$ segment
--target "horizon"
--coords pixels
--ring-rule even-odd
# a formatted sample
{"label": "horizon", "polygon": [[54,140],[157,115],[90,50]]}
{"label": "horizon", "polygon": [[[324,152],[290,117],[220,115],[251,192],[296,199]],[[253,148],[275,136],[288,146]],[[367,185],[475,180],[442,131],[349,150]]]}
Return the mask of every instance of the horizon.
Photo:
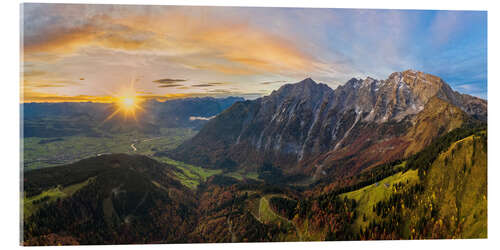
{"label": "horizon", "polygon": [[[245,100],[254,100],[263,97],[268,96],[272,94],[272,93],[252,97],[241,95],[243,96],[235,95],[213,96],[207,95],[176,97],[170,97],[166,96],[158,97],[150,97],[136,96],[144,101],[149,101],[164,102],[174,100],[190,99],[201,98],[214,98],[218,99],[233,98],[242,98]],[[90,98],[87,96],[76,96],[71,98],[71,100],[62,100],[40,101],[29,101],[21,102],[21,104],[28,103],[102,103],[109,104],[117,102],[113,97],[101,96],[96,96],[94,100],[86,99],[84,98]],[[300,81],[296,82],[286,82],[282,85],[278,86],[278,88],[271,91],[279,90],[283,86],[289,84],[297,84],[307,79],[311,79],[314,83],[319,84],[325,84],[330,88],[335,91],[337,87],[343,86],[348,83],[349,80],[342,84],[338,85],[334,88],[333,88],[328,84],[320,81],[316,81],[310,77],[307,77]],[[350,79],[365,80],[369,78],[376,80],[386,80],[384,79],[378,79],[368,76],[364,78],[358,78],[354,77]],[[427,73],[418,70],[408,69],[403,71],[390,73],[400,73],[406,71],[411,71],[420,72],[426,74]],[[489,99],[471,95],[486,101]],[[453,91],[457,91],[462,94],[468,94],[466,93],[462,93],[454,88],[452,86]]]}
{"label": "horizon", "polygon": [[414,69],[440,77],[455,90],[487,100],[487,11],[387,10],[357,9],[336,9],[180,6],[61,4],[24,3],[22,7],[23,36],[22,61],[22,102],[113,102],[123,92],[131,92],[139,98],[163,100],[205,96],[216,97],[234,96],[252,99],[267,95],[287,83],[294,83],[309,77],[334,89],[352,78],[386,79],[392,72]]}

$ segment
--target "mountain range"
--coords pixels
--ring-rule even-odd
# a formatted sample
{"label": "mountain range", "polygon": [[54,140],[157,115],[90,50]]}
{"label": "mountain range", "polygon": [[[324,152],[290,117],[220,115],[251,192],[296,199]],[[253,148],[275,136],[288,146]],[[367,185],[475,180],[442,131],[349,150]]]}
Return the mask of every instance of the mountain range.
{"label": "mountain range", "polygon": [[335,89],[308,78],[294,84],[287,84],[267,96],[254,100],[237,102],[206,124],[197,135],[174,150],[162,153],[173,158],[194,164],[216,168],[230,167],[234,168],[257,169],[264,163],[271,163],[290,174],[304,174],[318,179],[324,177],[330,178],[356,174],[365,168],[407,157],[418,152],[438,137],[465,124],[485,122],[487,118],[487,101],[454,91],[440,77],[412,70],[392,73],[386,80],[376,80],[372,78],[360,79],[353,78]]}

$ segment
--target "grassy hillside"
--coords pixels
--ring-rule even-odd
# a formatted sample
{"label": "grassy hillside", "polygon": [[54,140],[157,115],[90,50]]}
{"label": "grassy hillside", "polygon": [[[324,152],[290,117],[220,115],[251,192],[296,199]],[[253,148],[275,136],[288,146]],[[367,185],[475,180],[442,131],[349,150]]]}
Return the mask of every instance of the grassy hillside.
{"label": "grassy hillside", "polygon": [[208,169],[193,165],[173,160],[167,157],[162,156],[153,158],[157,160],[177,167],[179,171],[174,171],[177,178],[182,184],[191,189],[196,189],[200,183],[206,182],[208,177],[222,173],[222,170],[217,169],[217,170],[212,169]]}
{"label": "grassy hillside", "polygon": [[56,200],[68,197],[74,194],[75,192],[89,184],[92,181],[96,178],[91,177],[85,181],[68,186],[63,188],[60,186],[46,190],[45,190],[40,194],[29,197],[24,196],[23,203],[23,214],[24,218],[28,218],[34,213],[41,207],[46,204],[56,201]]}
{"label": "grassy hillside", "polygon": [[358,215],[352,226],[357,229],[361,227],[365,229],[369,222],[377,217],[376,216],[372,208],[376,203],[384,200],[390,197],[391,194],[395,192],[395,184],[402,183],[409,185],[412,185],[418,182],[418,170],[408,170],[410,171],[396,173],[395,175],[388,177],[374,184],[365,187],[358,190],[340,195],[341,198],[345,197],[356,200],[357,204],[356,210]]}
{"label": "grassy hillside", "polygon": [[[361,230],[360,239],[367,239],[464,238],[487,238],[487,140],[485,131],[481,131],[454,142],[439,153],[435,159],[427,166],[394,175],[381,181],[384,185],[373,185],[342,195],[357,200],[359,213],[352,228]],[[419,158],[430,159],[426,154],[422,154],[411,160],[422,162]],[[385,183],[389,184],[390,189],[385,189]]]}
{"label": "grassy hillside", "polygon": [[[422,195],[423,200],[430,204],[437,204],[438,213],[436,221],[441,229],[447,231],[452,238],[483,238],[487,237],[487,162],[486,139],[486,132],[481,132],[456,142],[447,150],[440,155],[426,174],[424,185],[426,190]],[[415,215],[424,214],[424,211],[417,211]],[[433,230],[434,235],[440,233],[438,230]]]}

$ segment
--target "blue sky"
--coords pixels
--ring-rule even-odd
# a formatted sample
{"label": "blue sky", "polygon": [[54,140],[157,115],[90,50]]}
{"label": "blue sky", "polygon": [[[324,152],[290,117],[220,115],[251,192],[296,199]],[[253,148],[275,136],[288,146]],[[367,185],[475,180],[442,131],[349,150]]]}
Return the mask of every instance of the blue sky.
{"label": "blue sky", "polygon": [[440,76],[456,90],[483,98],[487,98],[487,13],[478,11],[384,10],[343,9],[210,7],[88,5],[39,4],[23,4],[23,86],[25,101],[83,101],[88,100],[101,101],[132,84],[137,93],[146,97],[175,98],[193,96],[217,96],[238,95],[250,98],[268,94],[286,82],[297,82],[309,76],[334,88],[353,77],[385,79],[393,72],[413,69]]}

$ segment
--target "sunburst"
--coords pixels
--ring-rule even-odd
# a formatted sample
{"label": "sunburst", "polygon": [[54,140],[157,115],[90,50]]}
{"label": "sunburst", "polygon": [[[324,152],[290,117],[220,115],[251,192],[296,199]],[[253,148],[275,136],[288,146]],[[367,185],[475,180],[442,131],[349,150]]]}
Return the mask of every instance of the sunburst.
{"label": "sunburst", "polygon": [[137,113],[142,110],[141,104],[142,100],[137,94],[137,92],[131,87],[121,91],[113,97],[113,102],[116,108],[114,112],[104,120],[107,121],[114,117],[118,114],[122,114],[125,119],[132,118],[137,121]]}

